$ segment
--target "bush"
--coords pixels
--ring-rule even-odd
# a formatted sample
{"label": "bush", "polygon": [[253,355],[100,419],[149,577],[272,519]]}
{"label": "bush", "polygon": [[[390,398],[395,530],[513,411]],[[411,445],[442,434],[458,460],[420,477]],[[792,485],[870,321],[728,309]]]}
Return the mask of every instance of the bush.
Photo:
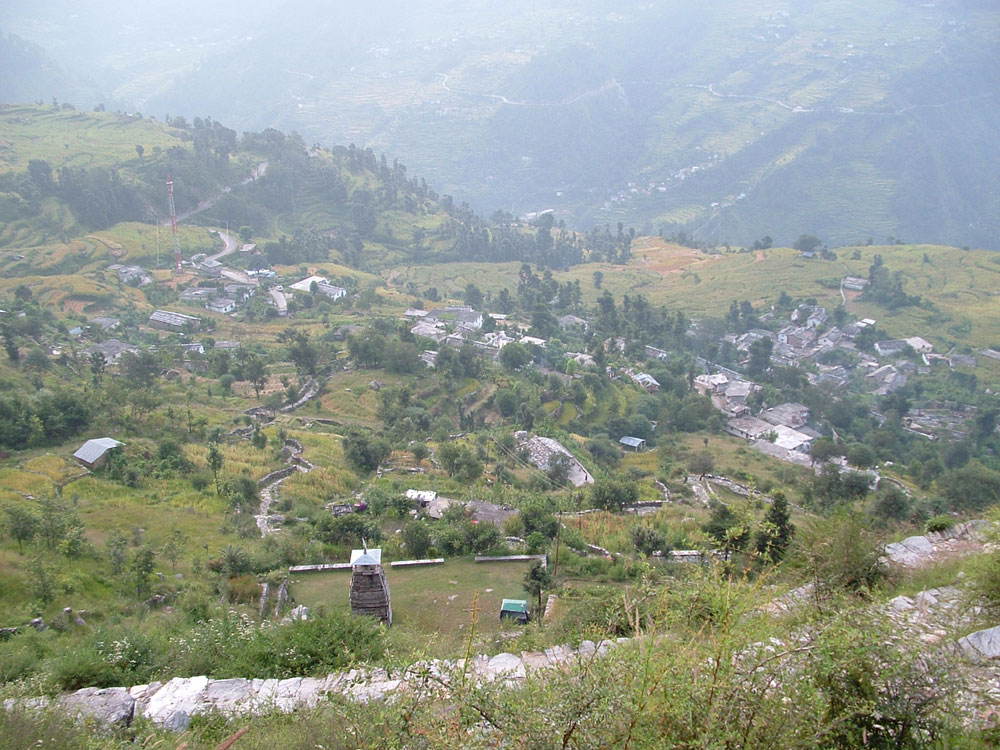
{"label": "bush", "polygon": [[843,510],[830,517],[813,522],[799,536],[794,561],[804,568],[814,586],[813,595],[818,603],[823,603],[841,594],[850,594],[865,597],[888,578],[888,570],[882,559],[884,547],[870,530],[866,528],[862,518],[848,510]]}
{"label": "bush", "polygon": [[925,533],[929,533],[942,532],[950,528],[954,525],[954,521],[951,517],[944,515],[939,515],[926,520],[924,528]]}
{"label": "bush", "polygon": [[195,474],[191,476],[190,481],[192,488],[199,492],[203,491],[209,487],[212,482],[212,480],[210,476],[203,474]]}
{"label": "bush", "polygon": [[527,550],[528,554],[539,554],[547,547],[547,539],[540,531],[532,531],[526,538]]}
{"label": "bush", "polygon": [[241,604],[254,604],[259,601],[261,594],[261,588],[255,576],[245,575],[229,579],[226,591],[226,595],[228,603]]}

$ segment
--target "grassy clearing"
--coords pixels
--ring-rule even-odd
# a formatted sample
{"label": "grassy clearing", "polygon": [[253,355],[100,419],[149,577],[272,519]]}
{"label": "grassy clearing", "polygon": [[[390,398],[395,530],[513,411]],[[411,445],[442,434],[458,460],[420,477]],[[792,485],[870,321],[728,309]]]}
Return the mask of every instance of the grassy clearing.
{"label": "grassy clearing", "polygon": [[0,489],[40,497],[55,494],[55,487],[53,481],[45,476],[12,468],[2,468],[0,472]]}
{"label": "grassy clearing", "polygon": [[[476,564],[470,557],[447,560],[443,565],[406,569],[386,568],[393,610],[393,632],[422,646],[429,655],[454,655],[459,653],[470,632],[474,599],[478,611],[474,632],[484,637],[494,636],[512,627],[499,622],[499,612],[502,598],[527,598],[521,583],[528,566],[522,563],[508,563]],[[331,609],[349,609],[350,570],[318,573],[298,574],[293,578],[291,591],[297,602],[312,607],[324,606]]]}

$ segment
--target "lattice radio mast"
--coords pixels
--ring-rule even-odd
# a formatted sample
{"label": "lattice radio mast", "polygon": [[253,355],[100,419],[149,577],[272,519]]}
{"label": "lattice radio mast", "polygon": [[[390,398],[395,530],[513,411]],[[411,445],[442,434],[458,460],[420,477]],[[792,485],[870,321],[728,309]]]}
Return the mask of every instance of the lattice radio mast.
{"label": "lattice radio mast", "polygon": [[179,274],[182,273],[182,258],[178,232],[174,198],[172,177],[168,175],[166,183],[168,192],[169,207],[173,237],[173,245],[175,265],[175,272]]}

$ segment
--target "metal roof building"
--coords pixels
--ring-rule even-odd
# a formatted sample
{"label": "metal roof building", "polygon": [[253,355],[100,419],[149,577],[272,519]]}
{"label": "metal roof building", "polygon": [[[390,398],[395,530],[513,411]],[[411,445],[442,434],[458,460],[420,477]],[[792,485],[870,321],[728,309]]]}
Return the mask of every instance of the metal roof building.
{"label": "metal roof building", "polygon": [[150,326],[167,330],[181,330],[189,325],[194,330],[198,330],[200,326],[200,320],[195,317],[165,310],[156,310],[149,316],[149,322]]}
{"label": "metal roof building", "polygon": [[511,619],[522,624],[526,624],[529,620],[529,614],[526,600],[503,599],[500,614],[500,620]]}
{"label": "metal roof building", "polygon": [[643,450],[646,446],[646,441],[642,438],[631,436],[623,436],[619,441],[621,444],[631,448],[636,451]]}
{"label": "metal roof building", "polygon": [[114,448],[124,445],[125,444],[109,437],[87,440],[72,456],[90,469],[99,468],[107,463],[108,452]]}

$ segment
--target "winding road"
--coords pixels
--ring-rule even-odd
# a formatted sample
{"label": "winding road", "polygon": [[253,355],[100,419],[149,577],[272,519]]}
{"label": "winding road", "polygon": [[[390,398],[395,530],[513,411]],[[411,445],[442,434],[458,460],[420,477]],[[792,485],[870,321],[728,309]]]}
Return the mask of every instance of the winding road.
{"label": "winding road", "polygon": [[[214,197],[201,201],[193,208],[178,214],[177,219],[178,223],[196,214],[206,210],[216,204],[220,198],[232,191],[231,186],[226,186]],[[245,185],[265,175],[269,162],[263,161],[252,168],[250,175],[242,180],[240,184]],[[161,225],[165,227],[171,226],[171,220],[169,216],[162,220]]]}

